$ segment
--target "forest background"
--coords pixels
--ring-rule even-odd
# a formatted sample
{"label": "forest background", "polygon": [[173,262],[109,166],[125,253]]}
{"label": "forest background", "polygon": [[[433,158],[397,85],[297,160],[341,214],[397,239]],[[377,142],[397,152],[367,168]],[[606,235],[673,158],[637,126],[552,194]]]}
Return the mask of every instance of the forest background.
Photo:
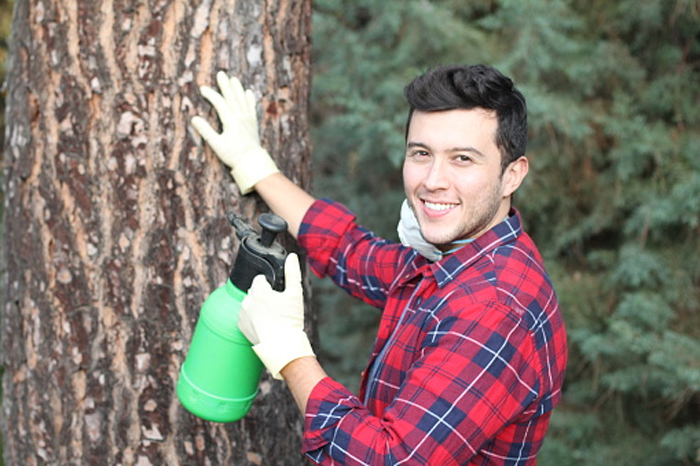
{"label": "forest background", "polygon": [[[530,234],[538,243],[557,290],[569,331],[570,357],[563,402],[555,412],[540,460],[541,465],[700,465],[700,132],[700,0],[383,0],[315,0],[313,18],[312,123],[314,195],[342,201],[357,213],[361,224],[393,240],[403,193],[400,169],[403,155],[406,106],[402,91],[406,83],[427,68],[450,63],[488,63],[511,75],[529,102],[531,172],[514,199]],[[332,376],[356,390],[373,341],[379,314],[341,293],[325,280],[314,284],[314,305],[320,320],[320,358]],[[9,37],[12,2],[0,0],[0,35]]]}

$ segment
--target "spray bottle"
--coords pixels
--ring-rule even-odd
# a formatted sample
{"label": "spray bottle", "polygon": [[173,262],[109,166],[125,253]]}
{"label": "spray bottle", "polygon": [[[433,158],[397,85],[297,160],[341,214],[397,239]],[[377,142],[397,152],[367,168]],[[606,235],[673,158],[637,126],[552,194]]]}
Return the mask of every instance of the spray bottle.
{"label": "spray bottle", "polygon": [[261,236],[240,218],[230,213],[228,217],[240,242],[239,250],[227,282],[208,297],[203,304],[187,356],[182,366],[176,389],[180,402],[192,413],[203,419],[216,422],[232,422],[240,419],[247,414],[257,393],[260,377],[264,366],[254,352],[251,344],[238,329],[238,318],[241,304],[256,275],[263,274],[274,289],[281,292],[284,288],[284,263],[287,253],[275,239],[277,235],[287,229],[287,224],[281,217],[270,213],[260,214],[258,222],[262,229]]}

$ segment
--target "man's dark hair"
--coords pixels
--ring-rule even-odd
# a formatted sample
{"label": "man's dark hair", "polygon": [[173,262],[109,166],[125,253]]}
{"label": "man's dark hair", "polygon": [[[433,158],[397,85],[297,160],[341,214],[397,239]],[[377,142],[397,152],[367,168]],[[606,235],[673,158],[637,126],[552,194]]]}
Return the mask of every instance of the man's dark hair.
{"label": "man's dark hair", "polygon": [[472,109],[479,108],[496,112],[498,125],[495,142],[501,153],[501,163],[503,170],[512,162],[524,155],[527,143],[527,111],[525,98],[515,87],[511,79],[507,77],[494,68],[486,65],[450,65],[431,70],[416,78],[406,86],[404,93],[410,107],[406,128],[406,139],[414,110],[430,112],[459,109]]}

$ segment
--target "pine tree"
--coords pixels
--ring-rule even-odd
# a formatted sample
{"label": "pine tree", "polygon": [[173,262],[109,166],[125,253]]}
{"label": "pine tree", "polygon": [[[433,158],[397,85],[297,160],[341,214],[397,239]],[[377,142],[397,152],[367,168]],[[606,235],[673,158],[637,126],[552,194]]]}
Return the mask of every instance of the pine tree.
{"label": "pine tree", "polygon": [[[560,0],[442,1],[383,2],[322,0],[315,3],[314,135],[316,191],[345,201],[357,212],[360,222],[392,240],[402,193],[400,171],[406,110],[401,87],[425,68],[447,63],[490,63],[511,76],[528,98],[531,172],[515,199],[529,231],[541,249],[556,286],[569,329],[571,357],[563,404],[556,410],[539,464],[679,465],[700,462],[700,267],[700,89],[700,3],[695,0],[605,1]],[[355,380],[365,361],[348,362],[349,347],[370,344],[374,331],[371,312],[323,288],[318,296],[323,346],[341,376]]]}

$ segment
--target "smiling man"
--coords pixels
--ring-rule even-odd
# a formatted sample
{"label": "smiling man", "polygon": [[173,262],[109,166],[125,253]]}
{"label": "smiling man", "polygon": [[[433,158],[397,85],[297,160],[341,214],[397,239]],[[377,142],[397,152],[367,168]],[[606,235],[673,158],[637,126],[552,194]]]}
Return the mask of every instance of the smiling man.
{"label": "smiling man", "polygon": [[218,75],[221,94],[204,87],[202,93],[215,106],[225,128],[220,135],[198,116],[193,124],[229,167],[243,193],[255,189],[275,212],[285,218],[317,275],[328,276],[349,293],[383,311],[375,345],[357,397],[327,375],[315,357],[303,329],[303,301],[300,269],[295,255],[290,255],[285,268],[287,289],[280,293],[273,291],[262,277],[257,277],[242,307],[239,325],[270,372],[277,378],[284,378],[306,420],[302,451],[318,464],[535,465],[554,406],[559,402],[567,355],[565,330],[557,299],[535,244],[523,230],[520,215],[511,205],[511,198],[529,171],[526,155],[527,123],[525,99],[509,79],[490,66],[444,66],[413,79],[404,91],[410,107],[406,131],[406,151],[403,173],[406,198],[398,228],[401,244],[381,239],[356,224],[354,215],[341,205],[329,200],[316,200],[281,174],[259,143],[253,96],[237,80]]}
{"label": "smiling man", "polygon": [[412,113],[407,140],[407,151],[403,169],[404,182],[407,200],[418,220],[423,237],[444,252],[450,249],[455,240],[477,238],[507,217],[510,207],[510,196],[519,186],[528,171],[528,161],[523,155],[502,168],[500,151],[494,138],[498,128],[498,120],[494,111],[476,108],[439,111],[416,111]]}

